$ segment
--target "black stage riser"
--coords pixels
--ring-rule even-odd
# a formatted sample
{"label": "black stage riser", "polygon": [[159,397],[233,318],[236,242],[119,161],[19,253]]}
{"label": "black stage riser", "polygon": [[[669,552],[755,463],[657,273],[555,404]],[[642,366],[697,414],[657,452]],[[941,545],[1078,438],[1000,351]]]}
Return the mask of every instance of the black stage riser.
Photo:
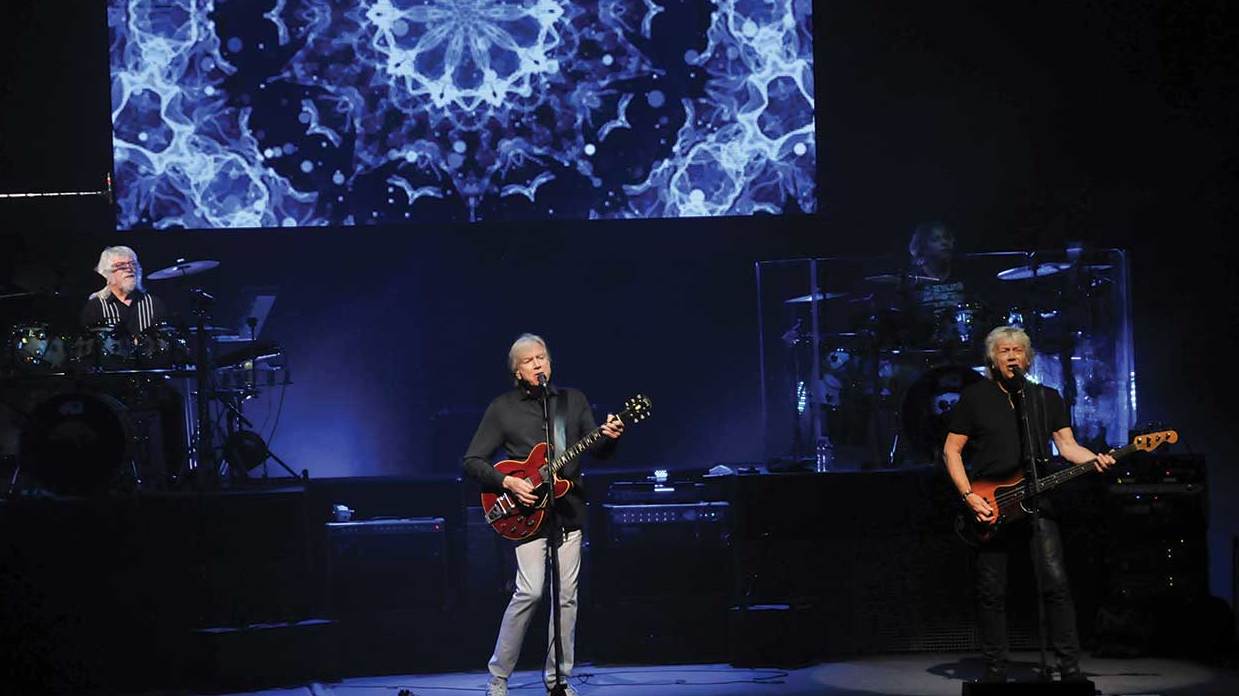
{"label": "black stage riser", "polygon": [[1026,682],[992,683],[966,682],[962,688],[962,696],[1094,696],[1096,688],[1092,681],[1085,680],[1077,682]]}
{"label": "black stage riser", "polygon": [[[515,569],[511,545],[479,521],[475,487],[455,481],[315,480],[305,489],[100,497],[92,500],[16,499],[0,504],[0,577],[6,627],[0,635],[35,657],[30,673],[73,678],[75,687],[122,682],[135,673],[158,684],[175,682],[183,672],[244,673],[248,667],[227,667],[249,653],[243,646],[285,641],[309,647],[336,641],[338,662],[329,669],[342,675],[481,667],[489,656]],[[655,499],[646,507],[619,509],[607,497],[609,477],[589,476],[590,520],[583,555],[577,659],[604,662],[682,663],[700,660],[793,666],[840,655],[975,649],[969,551],[952,537],[950,522],[955,508],[938,471],[731,477]],[[1110,576],[1097,567],[1103,551],[1117,549],[1123,538],[1097,523],[1107,495],[1102,477],[1063,492],[1076,497],[1061,507],[1082,635],[1090,636]],[[1028,560],[1012,562],[1009,599],[1012,648],[1036,647]],[[1174,641],[1150,640],[1146,629],[1171,633],[1181,630],[1176,623],[1152,623],[1129,607],[1108,605],[1103,625],[1117,642],[1128,640],[1124,632],[1138,631],[1141,651]],[[345,504],[361,517],[440,518],[429,532],[424,521],[363,525],[346,535],[327,525],[332,504]],[[545,618],[535,618],[521,663],[536,666],[544,655]],[[1176,604],[1184,617],[1212,615],[1209,603]],[[636,494],[617,504],[645,506]],[[275,624],[268,633],[250,629],[254,624]],[[305,619],[323,619],[333,624],[299,624]]]}

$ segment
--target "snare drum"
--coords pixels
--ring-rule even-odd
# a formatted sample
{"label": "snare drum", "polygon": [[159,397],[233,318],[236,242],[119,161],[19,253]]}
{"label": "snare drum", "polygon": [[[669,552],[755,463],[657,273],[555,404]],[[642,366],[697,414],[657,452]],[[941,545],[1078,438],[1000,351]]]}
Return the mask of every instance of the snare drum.
{"label": "snare drum", "polygon": [[65,339],[51,332],[46,324],[17,325],[9,332],[8,343],[13,365],[19,371],[58,371],[64,368],[68,358]]}

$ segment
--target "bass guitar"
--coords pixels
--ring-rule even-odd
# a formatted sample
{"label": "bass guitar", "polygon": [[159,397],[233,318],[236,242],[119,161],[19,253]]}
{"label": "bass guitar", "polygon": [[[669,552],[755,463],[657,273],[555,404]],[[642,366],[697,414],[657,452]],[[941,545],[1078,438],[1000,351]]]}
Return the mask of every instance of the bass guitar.
{"label": "bass guitar", "polygon": [[[533,484],[538,500],[532,505],[524,505],[510,492],[481,492],[481,502],[486,521],[503,537],[515,541],[527,539],[539,531],[552,500],[562,497],[571,489],[571,482],[558,477],[559,471],[605,437],[600,428],[595,428],[549,463],[547,461],[547,443],[538,443],[523,461],[509,460],[499,461],[494,467],[504,475],[521,478]],[[626,425],[640,422],[650,415],[652,403],[649,397],[639,394],[627,400],[617,418]]]}
{"label": "bass guitar", "polygon": [[[1095,469],[1096,460],[1071,466],[1040,478],[1036,492],[1025,484],[1023,472],[1001,481],[979,479],[972,482],[972,492],[982,497],[998,514],[992,522],[979,522],[970,508],[960,513],[955,522],[956,532],[965,542],[974,545],[988,541],[1004,526],[1031,513],[1030,503],[1036,498],[1063,484]],[[1133,442],[1109,453],[1117,460],[1138,451],[1152,451],[1164,443],[1176,443],[1179,435],[1173,429],[1148,433],[1133,437]]]}

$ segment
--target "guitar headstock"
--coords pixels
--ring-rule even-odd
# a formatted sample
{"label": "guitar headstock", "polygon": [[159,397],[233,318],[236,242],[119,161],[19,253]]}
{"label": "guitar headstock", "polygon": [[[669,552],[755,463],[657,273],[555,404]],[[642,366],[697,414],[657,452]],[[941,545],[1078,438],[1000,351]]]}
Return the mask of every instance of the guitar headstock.
{"label": "guitar headstock", "polygon": [[648,418],[652,409],[652,402],[649,397],[642,394],[637,394],[624,402],[624,408],[619,417],[626,423],[636,423]]}
{"label": "guitar headstock", "polygon": [[1132,440],[1132,446],[1136,449],[1141,451],[1150,452],[1156,449],[1166,442],[1172,444],[1178,441],[1178,433],[1174,430],[1163,430],[1150,432],[1134,436]]}

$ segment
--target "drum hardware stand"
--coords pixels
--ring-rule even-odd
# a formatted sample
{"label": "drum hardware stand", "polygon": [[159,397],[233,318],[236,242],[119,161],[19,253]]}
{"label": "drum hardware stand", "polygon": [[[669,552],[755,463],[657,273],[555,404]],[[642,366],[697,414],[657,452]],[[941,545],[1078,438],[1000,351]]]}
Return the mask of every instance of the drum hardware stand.
{"label": "drum hardware stand", "polygon": [[212,445],[212,428],[210,410],[211,378],[210,359],[206,329],[209,310],[215,298],[200,288],[194,288],[189,291],[191,295],[193,307],[192,311],[196,319],[197,337],[194,360],[196,383],[196,431],[194,440],[196,452],[195,473],[199,485],[208,488],[214,488],[218,483],[218,470]]}
{"label": "drum hardware stand", "polygon": [[884,462],[887,467],[894,467],[901,428],[899,410],[895,409],[894,437],[887,453],[883,454],[881,442],[883,431],[881,383],[881,344],[875,331],[865,340],[865,348],[871,364],[870,375],[870,387],[873,401],[870,410],[869,427],[873,430],[868,438],[871,444],[872,468],[880,468]]}
{"label": "drum hardware stand", "polygon": [[[230,459],[241,459],[240,452],[241,448],[261,449],[263,472],[263,479],[268,479],[267,460],[275,460],[293,479],[308,480],[308,470],[304,470],[299,474],[269,448],[266,442],[254,430],[253,423],[243,415],[243,401],[259,394],[257,383],[257,360],[251,357],[248,368],[250,382],[240,391],[239,398],[235,393],[226,398],[217,392],[216,397],[229,413],[229,419],[227,423],[228,435],[224,446],[226,463],[231,468],[237,463]],[[246,323],[250,330],[251,346],[256,342],[256,328],[259,320],[253,316],[246,318]],[[229,457],[229,450],[237,452],[235,456]],[[255,467],[249,465],[245,470]]]}
{"label": "drum hardware stand", "polygon": [[[796,340],[789,346],[792,353],[793,370],[795,385],[792,396],[793,425],[792,456],[794,462],[801,461],[804,444],[804,438],[801,414],[799,407],[801,396],[801,389],[804,389],[804,396],[807,405],[814,397],[813,390],[816,386],[803,379],[800,362],[800,357],[796,344],[800,341]],[[799,332],[801,320],[797,319],[796,323],[791,331]],[[806,410],[812,415],[811,407],[806,406]]]}
{"label": "drum hardware stand", "polygon": [[[217,399],[229,413],[228,436],[224,446],[226,463],[234,473],[240,461],[230,461],[234,459],[240,460],[241,456],[228,457],[230,451],[239,451],[243,448],[261,449],[263,472],[263,479],[268,479],[268,474],[266,464],[269,459],[273,460],[283,468],[292,479],[308,480],[308,470],[304,470],[299,474],[271,450],[263,439],[254,430],[253,423],[244,416],[239,401],[234,404],[234,398],[227,398],[217,395]],[[240,397],[242,401],[250,391],[245,390]],[[243,471],[254,467],[242,466]]]}
{"label": "drum hardware stand", "polygon": [[[258,395],[257,384],[257,360],[252,358],[249,362],[249,383],[242,397],[243,400]],[[251,346],[256,345],[256,328],[258,323],[258,319],[252,315],[246,318],[246,323],[250,330],[250,340]]]}
{"label": "drum hardware stand", "polygon": [[[22,470],[20,456],[14,458],[14,469],[8,485],[5,492],[4,498],[9,498],[13,496]],[[24,422],[24,427],[28,427],[32,419],[31,415],[9,403],[5,402],[3,405],[8,408],[11,412],[17,414]]]}

